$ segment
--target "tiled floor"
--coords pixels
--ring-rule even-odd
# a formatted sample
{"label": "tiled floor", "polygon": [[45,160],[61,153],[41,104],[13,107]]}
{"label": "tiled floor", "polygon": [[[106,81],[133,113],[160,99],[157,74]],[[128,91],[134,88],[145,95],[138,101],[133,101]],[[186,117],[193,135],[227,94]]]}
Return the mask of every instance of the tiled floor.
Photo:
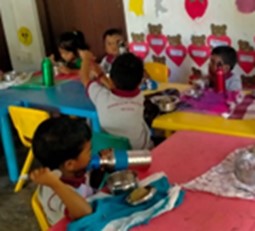
{"label": "tiled floor", "polygon": [[[2,150],[0,148],[0,230],[11,231],[39,231],[38,225],[31,208],[30,202],[33,191],[35,186],[31,183],[26,186],[22,191],[18,193],[14,193],[13,190],[14,186],[10,183],[7,175],[7,171],[5,161]],[[18,139],[16,139],[19,162],[23,163],[26,152],[26,148],[25,150],[18,141]]]}

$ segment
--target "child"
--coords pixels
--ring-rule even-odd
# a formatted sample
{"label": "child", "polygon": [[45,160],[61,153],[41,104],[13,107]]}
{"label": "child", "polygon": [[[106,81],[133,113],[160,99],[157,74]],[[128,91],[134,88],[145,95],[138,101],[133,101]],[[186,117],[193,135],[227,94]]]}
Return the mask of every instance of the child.
{"label": "child", "polygon": [[104,43],[106,55],[102,60],[100,65],[103,70],[107,75],[108,73],[109,75],[112,64],[115,59],[120,53],[120,44],[123,43],[124,39],[122,35],[122,34],[121,30],[112,28],[106,31],[105,32],[103,36]]}
{"label": "child", "polygon": [[[81,66],[81,60],[79,56],[78,49],[84,49],[84,50],[88,49],[88,45],[86,44],[84,36],[82,32],[78,31],[75,31],[71,32],[66,32],[61,35],[58,42],[58,49],[61,59],[62,62],[63,60],[64,65],[59,66],[58,70],[60,73],[67,74],[78,74]],[[54,56],[50,56],[54,64],[58,64],[55,61]]]}
{"label": "child", "polygon": [[214,88],[217,70],[217,69],[220,65],[222,67],[225,78],[225,86],[227,91],[230,92],[237,92],[242,90],[242,84],[240,76],[236,75],[232,72],[237,62],[237,56],[236,52],[233,47],[225,46],[221,46],[214,48],[212,51],[209,67],[209,76],[210,74],[209,81],[209,85]]}
{"label": "child", "polygon": [[[35,183],[39,184],[39,199],[50,224],[54,225],[66,215],[72,219],[77,219],[89,214],[92,213],[92,208],[85,198],[92,194],[92,189],[85,184],[85,178],[84,176],[85,170],[90,160],[90,147],[91,132],[86,123],[81,120],[71,119],[68,117],[60,117],[58,118],[52,118],[42,123],[38,128],[35,133],[32,144],[34,156],[43,164],[44,168],[39,169],[32,172],[30,177]],[[58,176],[50,170],[58,170],[61,176]]]}
{"label": "child", "polygon": [[87,51],[82,51],[81,56],[83,60],[81,71],[82,82],[86,87],[89,96],[96,107],[101,126],[106,133],[128,138],[133,149],[143,149],[150,148],[150,132],[143,118],[144,106],[144,98],[138,87],[139,87],[143,77],[143,62],[137,57],[130,53],[123,54],[117,57],[112,66],[110,73],[110,79],[107,79],[100,69],[95,63],[93,67],[97,74],[97,81],[90,81],[89,75],[89,71],[93,57],[91,53]]}

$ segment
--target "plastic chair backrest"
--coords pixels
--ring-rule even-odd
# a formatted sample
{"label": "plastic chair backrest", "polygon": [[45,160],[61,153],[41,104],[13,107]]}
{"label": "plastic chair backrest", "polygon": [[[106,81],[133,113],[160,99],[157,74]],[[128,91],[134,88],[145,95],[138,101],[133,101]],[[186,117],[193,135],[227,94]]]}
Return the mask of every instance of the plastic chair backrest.
{"label": "plastic chair backrest", "polygon": [[42,231],[48,231],[50,227],[50,226],[46,217],[44,213],[40,203],[38,199],[38,190],[37,188],[34,194],[33,194],[31,202],[32,206],[32,208],[37,219],[39,225]]}
{"label": "plastic chair backrest", "polygon": [[92,155],[96,155],[97,154],[102,150],[111,148],[119,150],[130,150],[131,148],[131,146],[128,139],[127,138],[115,136],[110,134],[101,132],[102,133],[93,133],[92,140]]}
{"label": "plastic chair backrest", "polygon": [[33,137],[34,133],[37,128],[42,122],[50,117],[49,113],[45,111],[41,110],[22,107],[16,106],[9,106],[9,112],[14,125],[22,142],[25,146],[30,147],[31,145],[31,141]]}
{"label": "plastic chair backrest", "polygon": [[153,62],[148,62],[147,64],[146,62],[144,66],[145,70],[152,80],[154,80],[158,82],[168,82],[169,74],[169,70],[167,65],[161,63]]}

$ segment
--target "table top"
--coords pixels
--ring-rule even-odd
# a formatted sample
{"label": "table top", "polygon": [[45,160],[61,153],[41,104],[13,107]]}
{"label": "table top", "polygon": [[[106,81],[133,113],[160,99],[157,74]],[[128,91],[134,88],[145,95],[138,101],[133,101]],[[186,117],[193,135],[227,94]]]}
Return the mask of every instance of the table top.
{"label": "table top", "polygon": [[[139,175],[141,179],[151,174],[164,171],[168,177],[170,182],[180,184],[189,181],[202,174],[221,161],[231,152],[235,149],[247,145],[254,144],[255,139],[243,138],[199,132],[189,132],[181,131],[176,133],[155,149],[153,151],[153,160],[151,168],[146,172]],[[186,191],[183,204],[179,207],[154,219],[147,225],[136,227],[131,230],[137,231],[166,231],[170,230],[179,231],[241,231],[255,230],[255,204],[247,200],[234,199],[219,197],[207,193]],[[64,220],[53,227],[50,231],[65,230],[67,222]]]}
{"label": "table top", "polygon": [[96,112],[94,105],[86,94],[84,87],[80,81],[69,81],[53,87],[38,89],[9,89],[0,91],[0,98],[10,101],[15,101],[19,100],[26,103],[39,105],[51,107],[55,107],[59,109],[63,112],[68,111],[68,113],[72,113],[72,111],[75,115],[82,114],[86,111],[88,117],[89,112],[94,115]]}
{"label": "table top", "polygon": [[[182,130],[188,130],[210,132],[219,134],[234,135],[234,136],[247,137],[255,138],[255,120],[240,120],[226,119],[222,117],[216,115],[212,115],[193,112],[181,111],[177,111],[179,112],[174,112],[159,116],[155,118],[152,125],[154,128],[173,131]],[[164,84],[160,85],[160,88],[164,89],[168,87],[174,87],[181,91],[188,89],[191,86],[184,84],[174,84],[170,83],[168,84]],[[152,92],[146,92],[147,95]]]}

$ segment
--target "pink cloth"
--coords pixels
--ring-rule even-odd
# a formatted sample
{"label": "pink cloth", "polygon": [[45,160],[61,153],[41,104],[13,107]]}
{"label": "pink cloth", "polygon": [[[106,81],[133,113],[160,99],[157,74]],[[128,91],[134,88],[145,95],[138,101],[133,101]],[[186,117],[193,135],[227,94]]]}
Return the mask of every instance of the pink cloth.
{"label": "pink cloth", "polygon": [[[168,176],[170,182],[183,183],[188,181],[202,174],[225,158],[230,152],[239,147],[253,144],[255,140],[251,139],[211,134],[207,133],[189,132],[176,132],[174,135],[162,144],[153,150],[153,162],[149,171],[140,175],[140,178],[159,171],[164,171]],[[255,204],[248,201],[228,199],[214,196],[210,194],[187,191],[185,198],[185,203],[171,213],[167,213],[159,217],[152,220],[149,225],[137,227],[131,230],[138,231],[166,231],[170,230],[177,231],[226,231],[235,230],[242,231],[255,230],[254,215],[255,217]],[[66,221],[61,221],[63,222],[58,224],[50,231],[60,231],[65,230]]]}
{"label": "pink cloth", "polygon": [[229,111],[229,109],[227,103],[227,97],[226,97],[222,94],[215,93],[213,89],[207,89],[209,90],[205,90],[202,96],[196,99],[191,97],[185,96],[182,97],[182,101],[186,104],[190,106],[188,107],[181,108],[181,110],[196,112],[210,114],[221,115],[221,114]]}

